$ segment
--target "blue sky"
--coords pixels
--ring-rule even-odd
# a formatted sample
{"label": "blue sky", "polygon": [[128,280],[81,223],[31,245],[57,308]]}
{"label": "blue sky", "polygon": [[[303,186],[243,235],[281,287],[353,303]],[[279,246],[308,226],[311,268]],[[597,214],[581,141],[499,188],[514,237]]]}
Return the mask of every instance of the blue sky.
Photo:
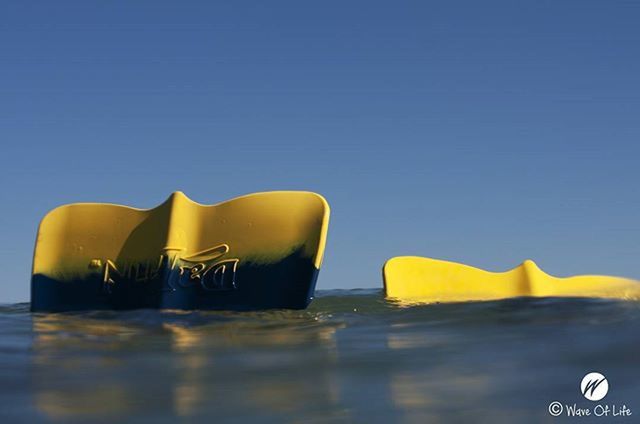
{"label": "blue sky", "polygon": [[640,169],[638,162],[640,131],[640,3],[625,1],[443,1],[389,2],[357,1],[289,2],[39,1],[3,1],[0,9],[0,181],[3,272],[0,302],[28,301],[32,251],[38,222],[47,211],[60,204],[81,201],[100,201],[152,208],[177,189],[202,203],[213,203],[249,192],[286,189],[313,190],[325,195],[333,209],[325,261],[317,288],[381,287],[380,269],[385,260],[396,255],[414,254],[464,262],[492,270],[505,270],[530,257],[552,274],[601,273],[640,278]]}

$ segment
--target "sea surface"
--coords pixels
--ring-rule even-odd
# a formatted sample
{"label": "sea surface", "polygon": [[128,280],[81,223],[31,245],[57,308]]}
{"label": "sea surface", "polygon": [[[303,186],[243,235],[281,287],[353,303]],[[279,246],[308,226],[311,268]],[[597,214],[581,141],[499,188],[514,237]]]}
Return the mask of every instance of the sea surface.
{"label": "sea surface", "polygon": [[[0,305],[0,422],[213,422],[282,422],[303,423],[326,422],[609,422],[640,422],[640,303],[608,300],[542,298],[405,307],[385,300],[379,290],[320,291],[308,310],[241,313],[140,310],[123,312],[103,311],[49,314],[30,314],[28,304]],[[597,403],[584,398],[579,388],[582,377],[592,370],[605,374],[610,389],[606,397]],[[597,405],[630,409],[632,416],[616,417],[566,418],[566,407],[573,406],[592,409]],[[565,409],[558,419],[551,416],[548,407],[555,400]]]}

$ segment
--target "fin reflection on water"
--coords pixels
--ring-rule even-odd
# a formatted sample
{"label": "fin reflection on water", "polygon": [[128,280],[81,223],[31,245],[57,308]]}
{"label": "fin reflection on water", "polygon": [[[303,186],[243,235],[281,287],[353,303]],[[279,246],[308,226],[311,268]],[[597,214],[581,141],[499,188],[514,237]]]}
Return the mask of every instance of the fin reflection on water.
{"label": "fin reflection on water", "polygon": [[[312,318],[293,318],[301,324],[293,327],[281,324],[280,319],[295,314],[263,313],[237,315],[220,313],[212,315],[146,311],[126,314],[126,319],[115,319],[118,313],[103,313],[97,316],[56,314],[33,316],[34,340],[33,381],[37,409],[50,419],[89,419],[99,417],[127,417],[147,413],[149,405],[154,405],[155,413],[184,417],[199,416],[215,411],[229,416],[251,410],[273,415],[293,413],[307,407],[300,399],[311,399],[319,405],[335,409],[339,400],[331,373],[323,373],[320,379],[302,378],[307,370],[303,363],[296,364],[301,349],[306,352],[307,363],[330,369],[337,357],[335,335],[338,326],[319,323]],[[146,321],[150,318],[157,321],[152,327]]]}
{"label": "fin reflection on water", "polygon": [[16,319],[14,311],[5,313],[4,352],[12,352],[16,331],[22,331],[28,351],[23,357],[28,368],[15,367],[15,378],[30,379],[26,384],[9,386],[19,415],[33,421],[39,418],[80,421],[122,419],[153,421],[197,420],[213,417],[222,421],[358,421],[405,422],[444,421],[468,422],[482,417],[483,421],[545,421],[550,396],[564,400],[581,395],[576,387],[585,369],[607,365],[607,377],[616,382],[616,397],[631,400],[637,391],[637,380],[627,371],[638,366],[637,323],[640,318],[640,303],[590,299],[526,298],[497,301],[408,307],[385,302],[381,291],[321,293],[308,310],[241,313],[140,310],[124,312],[109,311],[67,314],[26,314]]}

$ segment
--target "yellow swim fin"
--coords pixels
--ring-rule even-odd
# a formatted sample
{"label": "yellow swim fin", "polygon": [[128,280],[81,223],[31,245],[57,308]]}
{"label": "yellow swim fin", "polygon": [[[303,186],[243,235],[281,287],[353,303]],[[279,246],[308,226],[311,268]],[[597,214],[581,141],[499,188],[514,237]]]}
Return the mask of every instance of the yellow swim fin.
{"label": "yellow swim fin", "polygon": [[282,191],[251,194],[210,206],[195,203],[180,192],[173,193],[166,201],[154,209],[144,210],[111,204],[81,203],[58,207],[44,217],[39,227],[34,256],[31,287],[31,309],[37,311],[92,309],[168,308],[179,309],[233,309],[304,308],[311,300],[324,251],[329,219],[329,206],[323,197],[315,193]]}
{"label": "yellow swim fin", "polygon": [[492,300],[523,296],[538,297],[586,297],[636,300],[640,299],[640,282],[618,277],[587,275],[564,278],[559,278],[548,275],[530,260],[509,271],[500,273],[490,272],[462,264],[428,258],[407,256],[392,258],[385,263],[383,269],[383,278],[386,297],[406,303],[424,303]]}

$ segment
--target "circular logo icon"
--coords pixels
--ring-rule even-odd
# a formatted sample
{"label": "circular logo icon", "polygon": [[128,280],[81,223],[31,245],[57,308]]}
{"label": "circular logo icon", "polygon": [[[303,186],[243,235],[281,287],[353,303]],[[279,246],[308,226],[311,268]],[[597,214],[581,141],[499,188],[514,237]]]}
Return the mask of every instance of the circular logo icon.
{"label": "circular logo icon", "polygon": [[609,386],[607,379],[603,374],[596,372],[590,372],[583,377],[580,387],[582,393],[586,399],[593,401],[598,401],[604,398],[608,394]]}

